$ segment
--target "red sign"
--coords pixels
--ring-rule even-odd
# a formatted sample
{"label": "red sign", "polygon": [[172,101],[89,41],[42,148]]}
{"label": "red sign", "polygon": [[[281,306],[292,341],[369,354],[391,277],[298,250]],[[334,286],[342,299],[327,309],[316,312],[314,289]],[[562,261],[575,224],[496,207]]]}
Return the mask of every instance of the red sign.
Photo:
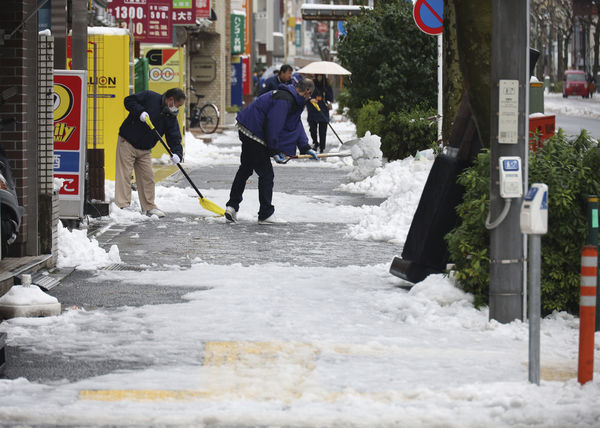
{"label": "red sign", "polygon": [[147,36],[144,41],[150,43],[172,43],[173,39],[172,30],[172,13],[171,9],[172,5],[172,1],[162,1],[160,2],[155,0],[150,4],[148,4],[148,12],[147,27],[148,29]]}
{"label": "red sign", "polygon": [[210,18],[211,7],[210,6],[210,0],[194,0],[195,2],[196,17],[199,18]]}
{"label": "red sign", "polygon": [[80,195],[79,190],[80,187],[79,182],[79,174],[61,174],[55,173],[54,177],[64,180],[63,184],[59,191],[59,195],[78,196]]}
{"label": "red sign", "polygon": [[81,106],[82,97],[88,95],[82,93],[82,80],[80,76],[74,75],[55,75],[54,82],[54,150],[79,150],[81,146],[80,138],[81,134],[82,111]]}
{"label": "red sign", "polygon": [[195,9],[192,7],[187,8],[173,8],[172,15],[172,21],[173,25],[195,25],[196,21]]}
{"label": "red sign", "polygon": [[241,56],[242,66],[242,95],[251,95],[251,84],[250,61],[250,56],[248,55]]}
{"label": "red sign", "polygon": [[443,0],[417,0],[413,9],[413,17],[418,27],[424,32],[431,35],[440,35],[443,31]]}
{"label": "red sign", "polygon": [[130,28],[136,40],[141,42],[156,43],[172,43],[172,0],[109,0],[107,7],[108,12],[112,15],[122,28]]}

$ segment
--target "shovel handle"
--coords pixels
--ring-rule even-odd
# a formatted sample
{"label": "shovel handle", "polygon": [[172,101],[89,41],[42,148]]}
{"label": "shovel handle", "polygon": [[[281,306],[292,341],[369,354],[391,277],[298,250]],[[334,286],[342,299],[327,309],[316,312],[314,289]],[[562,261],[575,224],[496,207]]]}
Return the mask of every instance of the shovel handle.
{"label": "shovel handle", "polygon": [[[151,121],[149,117],[146,117],[145,121],[148,127],[155,132],[156,135],[159,139],[163,146],[170,156],[174,156],[172,152],[159,133]],[[194,189],[200,198],[204,200],[204,198],[200,191],[179,163],[176,163],[179,169]]]}

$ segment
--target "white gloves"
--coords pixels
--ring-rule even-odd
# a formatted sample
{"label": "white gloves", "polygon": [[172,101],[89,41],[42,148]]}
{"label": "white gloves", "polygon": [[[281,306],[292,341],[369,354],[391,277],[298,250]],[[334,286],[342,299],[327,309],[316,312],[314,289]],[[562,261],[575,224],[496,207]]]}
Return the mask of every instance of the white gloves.
{"label": "white gloves", "polygon": [[181,161],[181,160],[177,154],[173,154],[170,159],[173,165],[179,164]]}
{"label": "white gloves", "polygon": [[145,123],[147,118],[149,118],[149,116],[147,112],[145,111],[141,113],[139,118],[141,122],[143,122]]}

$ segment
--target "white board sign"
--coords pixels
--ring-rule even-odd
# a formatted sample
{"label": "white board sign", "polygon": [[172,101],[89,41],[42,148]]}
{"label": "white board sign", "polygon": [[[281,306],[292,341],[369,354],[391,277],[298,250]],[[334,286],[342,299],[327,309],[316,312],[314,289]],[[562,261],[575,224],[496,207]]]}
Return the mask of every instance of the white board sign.
{"label": "white board sign", "polygon": [[499,80],[499,87],[498,142],[501,144],[517,144],[518,140],[518,113],[519,91],[519,80]]}

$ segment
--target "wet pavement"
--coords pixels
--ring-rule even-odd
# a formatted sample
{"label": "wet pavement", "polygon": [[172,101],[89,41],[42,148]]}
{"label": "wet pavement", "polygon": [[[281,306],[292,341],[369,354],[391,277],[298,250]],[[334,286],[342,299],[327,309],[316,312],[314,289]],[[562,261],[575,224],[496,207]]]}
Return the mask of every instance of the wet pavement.
{"label": "wet pavement", "polygon": [[[187,216],[178,214],[155,221],[147,221],[129,225],[114,224],[107,218],[93,221],[89,231],[107,251],[113,244],[119,247],[122,264],[107,267],[112,270],[157,270],[177,268],[184,269],[199,261],[227,265],[238,263],[245,265],[273,262],[297,265],[338,267],[350,265],[367,265],[390,262],[402,250],[397,245],[381,242],[355,240],[347,236],[348,224],[338,223],[310,223],[296,222],[283,225],[259,225],[254,220],[231,224],[198,216]],[[133,285],[125,282],[91,280],[98,272],[76,270],[62,279],[61,284],[48,292],[59,299],[64,309],[73,306],[90,310],[101,309],[110,310],[125,306],[136,306],[183,302],[182,296],[191,291],[186,287],[163,287],[150,284]],[[112,359],[109,355],[101,362],[80,361],[68,355],[47,355],[35,353],[25,348],[8,346],[5,378],[25,377],[31,381],[57,381],[63,379],[73,381],[118,370],[142,368],[143,364]],[[275,191],[295,194],[316,196],[325,200],[334,200],[337,205],[379,205],[384,199],[342,192],[335,189],[346,180],[347,170],[306,166],[296,167],[276,168]],[[198,168],[188,172],[194,182],[199,188],[228,189],[237,169],[236,164]],[[178,173],[164,180],[161,185],[184,187],[189,186],[182,174]],[[257,177],[253,176],[249,181],[244,196],[248,198],[256,198]]]}

